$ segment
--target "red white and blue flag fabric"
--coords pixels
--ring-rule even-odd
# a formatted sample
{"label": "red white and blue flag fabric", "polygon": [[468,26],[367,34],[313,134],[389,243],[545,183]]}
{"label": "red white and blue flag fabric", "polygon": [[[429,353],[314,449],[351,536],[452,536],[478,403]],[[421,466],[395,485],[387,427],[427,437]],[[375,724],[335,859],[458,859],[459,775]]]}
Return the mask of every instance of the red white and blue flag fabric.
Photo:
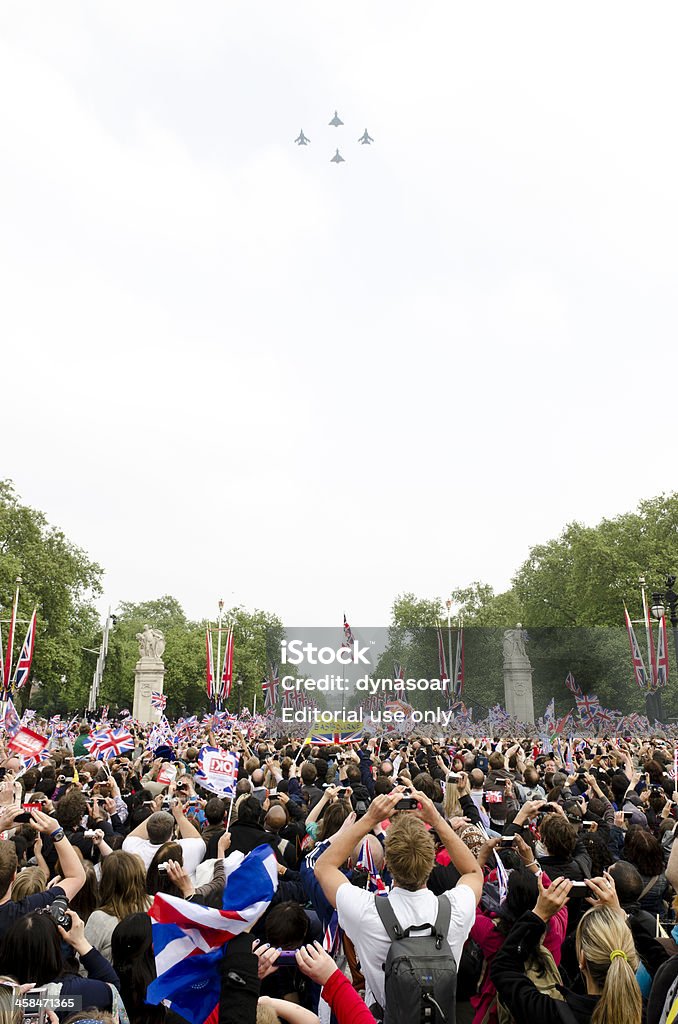
{"label": "red white and blue flag fabric", "polygon": [[348,648],[353,648],[355,641],[355,639],[344,612],[343,619],[343,632],[344,638],[343,647]]}
{"label": "red white and blue flag fabric", "polygon": [[572,672],[568,672],[565,681],[565,686],[572,692],[575,697],[579,696],[580,697],[582,696],[582,692],[580,687],[576,682]]}
{"label": "red white and blue flag fabric", "polygon": [[437,630],[437,637],[439,664],[439,678],[440,682],[444,683],[444,690],[447,691],[449,687],[449,679],[447,671],[442,628],[438,625]]}
{"label": "red white and blue flag fabric", "polygon": [[277,888],[278,876],[275,854],[269,845],[265,844],[256,848],[246,856],[238,852],[231,855],[224,862],[226,880],[221,909],[205,907],[167,894],[157,893],[149,912],[153,926],[153,947],[155,955],[157,976],[147,988],[146,1002],[157,1005],[163,1002],[191,1024],[203,1024],[219,1003],[221,982],[219,966],[225,944],[233,937],[251,928],[267,909]]}
{"label": "red white and blue flag fabric", "polygon": [[660,689],[665,687],[668,681],[669,665],[666,622],[666,617],[662,615],[659,623],[656,662],[656,687]]}
{"label": "red white and blue flag fabric", "polygon": [[158,691],[152,691],[151,696],[151,707],[158,710],[163,711],[165,710],[167,703],[167,696]]}
{"label": "red white and blue flag fabric", "polygon": [[631,648],[632,661],[636,682],[639,688],[643,690],[650,690],[648,675],[628,611],[625,606],[625,620]]}
{"label": "red white and blue flag fabric", "polygon": [[130,732],[123,728],[112,729],[103,729],[93,733],[85,743],[90,753],[98,760],[107,760],[121,755],[134,747],[134,740]]}
{"label": "red white and blue flag fabric", "polygon": [[217,699],[219,703],[230,698],[233,679],[233,625],[228,629],[223,666],[220,683],[217,695]]}
{"label": "red white and blue flag fabric", "polygon": [[14,679],[14,684],[17,690],[23,688],[28,680],[34,651],[36,623],[36,613],[37,609],[33,609],[27,632],[15,670]]}
{"label": "red white and blue flag fabric", "polygon": [[208,698],[212,699],[214,696],[214,664],[212,638],[211,631],[208,626],[206,633],[206,690]]}
{"label": "red white and blue flag fabric", "polygon": [[461,697],[464,681],[464,671],[465,667],[464,660],[464,645],[463,626],[460,626],[457,636],[457,640],[455,656],[455,662],[453,686],[454,696],[457,700]]}
{"label": "red white and blue flag fabric", "polygon": [[279,675],[277,663],[269,665],[269,672],[268,677],[263,680],[262,685],[264,690],[265,702],[265,708],[270,709],[274,708],[278,700]]}
{"label": "red white and blue flag fabric", "polygon": [[5,731],[10,737],[14,737],[19,731],[21,727],[21,721],[11,698],[7,700],[5,711],[3,718],[3,724]]}
{"label": "red white and blue flag fabric", "polygon": [[361,742],[363,735],[363,729],[355,732],[334,732],[330,734],[310,734],[305,742],[315,746],[321,746],[338,745]]}
{"label": "red white and blue flag fabric", "polygon": [[596,715],[600,712],[601,708],[599,700],[595,695],[584,695],[581,697],[575,697],[578,713],[581,720],[585,725],[589,726],[593,725]]}

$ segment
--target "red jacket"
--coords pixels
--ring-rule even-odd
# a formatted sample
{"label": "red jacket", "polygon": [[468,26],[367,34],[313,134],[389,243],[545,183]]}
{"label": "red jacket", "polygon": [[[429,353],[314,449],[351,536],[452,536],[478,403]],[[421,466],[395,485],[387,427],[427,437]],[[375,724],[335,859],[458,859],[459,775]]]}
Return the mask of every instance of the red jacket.
{"label": "red jacket", "polygon": [[329,1005],[339,1024],[376,1024],[375,1018],[367,1007],[365,1003],[342,972],[338,968],[330,977],[322,989],[322,996]]}

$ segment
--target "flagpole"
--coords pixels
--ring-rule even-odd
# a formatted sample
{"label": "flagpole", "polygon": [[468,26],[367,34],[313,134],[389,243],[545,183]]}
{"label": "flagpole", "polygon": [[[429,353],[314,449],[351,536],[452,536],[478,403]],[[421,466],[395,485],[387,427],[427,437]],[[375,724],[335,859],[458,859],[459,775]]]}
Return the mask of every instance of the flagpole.
{"label": "flagpole", "polygon": [[3,698],[6,701],[11,690],[13,647],[19,596],[20,585],[22,581],[21,577],[17,577],[15,593],[5,655],[4,687]]}
{"label": "flagpole", "polygon": [[[448,643],[448,674],[451,673],[453,667],[452,656],[451,631],[451,609],[452,603],[451,599],[447,599],[446,603],[447,611]],[[450,676],[450,683],[448,697],[448,702],[451,704],[453,700],[454,692],[454,683]]]}
{"label": "flagpole", "polygon": [[[222,598],[218,603],[219,612],[217,620],[218,636],[217,656],[216,665],[216,672],[222,673],[221,658],[221,639],[223,615],[223,611],[224,603]],[[213,686],[215,698],[215,711],[220,702],[219,698],[221,683],[221,675],[218,680],[215,673]]]}

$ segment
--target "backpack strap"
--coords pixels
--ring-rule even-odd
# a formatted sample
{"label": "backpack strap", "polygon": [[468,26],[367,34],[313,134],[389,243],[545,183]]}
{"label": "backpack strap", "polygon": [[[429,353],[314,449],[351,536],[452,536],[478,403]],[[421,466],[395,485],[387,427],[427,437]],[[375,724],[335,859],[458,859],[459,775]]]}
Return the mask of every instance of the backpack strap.
{"label": "backpack strap", "polygon": [[656,875],[650,878],[650,879],[640,894],[638,898],[638,902],[644,898],[654,887],[658,881],[660,875]]}
{"label": "backpack strap", "polygon": [[380,919],[387,933],[392,940],[399,940],[403,938],[405,933],[397,919],[392,907],[389,902],[388,897],[375,894],[375,906]]}
{"label": "backpack strap", "polygon": [[444,895],[438,895],[438,911],[434,927],[435,934],[438,940],[447,940],[451,918],[451,907],[450,900]]}
{"label": "backpack strap", "polygon": [[392,940],[399,940],[409,936],[412,931],[416,932],[427,928],[431,929],[436,938],[436,944],[439,948],[441,942],[447,938],[451,917],[451,905],[446,896],[438,896],[438,911],[434,925],[428,924],[415,925],[403,930],[387,897],[375,893],[375,907],[382,923],[387,933]]}

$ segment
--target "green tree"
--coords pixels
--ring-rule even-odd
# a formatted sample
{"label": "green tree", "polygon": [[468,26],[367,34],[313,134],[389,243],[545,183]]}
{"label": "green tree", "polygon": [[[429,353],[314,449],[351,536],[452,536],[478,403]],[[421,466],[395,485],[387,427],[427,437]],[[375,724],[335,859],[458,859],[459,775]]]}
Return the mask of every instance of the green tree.
{"label": "green tree", "polygon": [[[84,703],[87,689],[88,657],[82,648],[90,645],[99,619],[92,599],[100,594],[103,571],[85,552],[70,541],[60,529],[49,524],[43,513],[21,503],[10,481],[0,481],[0,601],[3,619],[7,620],[11,612],[16,578],[22,578],[18,619],[27,620],[35,606],[37,610],[35,651],[31,675],[33,686],[31,703],[37,710],[64,711]],[[25,621],[17,625],[14,652],[14,664],[26,631]]]}
{"label": "green tree", "polygon": [[[139,656],[137,635],[147,623],[164,631],[166,643],[163,659],[166,667],[164,691],[168,699],[166,712],[169,717],[199,713],[208,709],[209,705],[205,687],[206,671],[206,621],[197,622],[188,620],[179,602],[167,595],[158,599],[139,603],[123,602],[110,641],[100,700],[118,707],[131,706],[134,688],[134,668]],[[262,680],[267,673],[269,663],[278,659],[283,630],[282,624],[276,616],[259,610],[251,612],[237,606],[224,614],[224,626],[231,621],[234,627],[233,687],[228,705],[231,710],[247,705],[252,709],[255,692],[258,708],[262,707]],[[214,657],[217,658],[217,636],[213,626]],[[222,661],[226,636],[222,635]],[[220,673],[222,667],[215,664],[215,674]]]}

